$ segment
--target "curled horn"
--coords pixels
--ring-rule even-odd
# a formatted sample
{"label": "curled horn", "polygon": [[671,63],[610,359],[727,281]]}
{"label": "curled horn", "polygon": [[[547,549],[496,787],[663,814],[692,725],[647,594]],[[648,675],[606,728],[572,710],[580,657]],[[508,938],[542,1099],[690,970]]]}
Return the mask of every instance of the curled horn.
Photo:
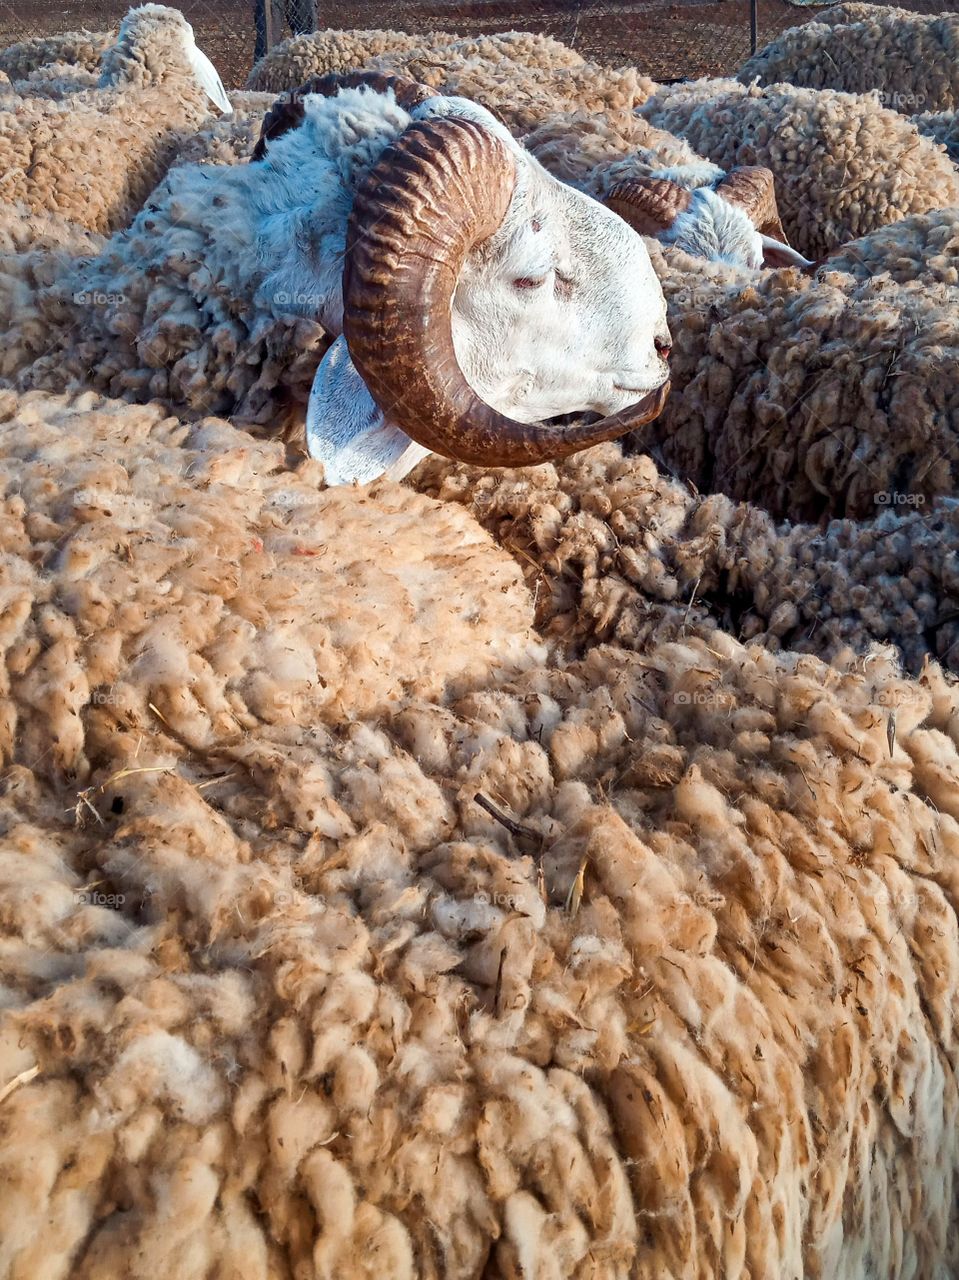
{"label": "curled horn", "polygon": [[769,168],[758,166],[743,166],[732,169],[716,186],[716,192],[728,202],[742,209],[753,223],[759,233],[784,244],[788,245],[776,203],[774,176]]}
{"label": "curled horn", "polygon": [[691,193],[666,179],[650,177],[639,177],[625,180],[612,187],[604,201],[605,205],[618,214],[640,235],[654,236],[669,228],[679,214],[688,208],[691,200]]}
{"label": "curled horn", "polygon": [[334,97],[343,89],[367,88],[382,94],[392,91],[398,104],[408,111],[435,96],[435,92],[422,84],[406,78],[374,72],[334,72],[312,78],[275,101],[264,118],[259,138],[250,160],[257,161],[265,156],[268,143],[288,132],[299,127],[304,118],[305,108],[303,100],[307,95],[314,94],[326,97]]}
{"label": "curled horn", "polygon": [[505,144],[475,122],[446,118],[412,124],[386,151],[356,193],[348,227],[344,279],[344,330],[351,358],[376,403],[388,419],[424,447],[450,458],[479,465],[524,466],[561,458],[634,429],[656,417],[666,400],[668,383],[629,408],[591,424],[561,427],[517,422],[495,411],[470,388],[458,363],[452,342],[451,305],[461,267],[470,250],[493,235],[503,222],[516,184],[515,160]]}

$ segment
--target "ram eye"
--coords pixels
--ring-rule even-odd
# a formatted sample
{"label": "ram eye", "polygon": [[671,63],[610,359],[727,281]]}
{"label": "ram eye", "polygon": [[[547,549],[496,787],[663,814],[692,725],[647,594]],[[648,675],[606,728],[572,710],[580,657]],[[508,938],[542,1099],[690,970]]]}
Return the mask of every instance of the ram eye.
{"label": "ram eye", "polygon": [[528,290],[540,288],[545,282],[547,278],[545,275],[538,277],[523,277],[514,279],[513,284],[515,288]]}

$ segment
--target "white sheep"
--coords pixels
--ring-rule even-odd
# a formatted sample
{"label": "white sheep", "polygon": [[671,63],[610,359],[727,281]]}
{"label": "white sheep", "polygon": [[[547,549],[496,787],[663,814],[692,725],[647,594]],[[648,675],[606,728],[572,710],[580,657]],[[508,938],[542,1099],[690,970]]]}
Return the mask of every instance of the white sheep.
{"label": "white sheep", "polygon": [[[309,447],[326,462],[328,478],[368,480],[386,470],[403,475],[427,449],[503,463],[557,456],[630,429],[660,409],[666,393],[668,342],[662,297],[641,239],[610,211],[550,177],[485,109],[407,83],[331,77],[323,90],[297,100],[294,125],[279,136],[267,120],[265,155],[251,165],[176,167],[134,223],[91,261],[82,260],[36,300],[50,327],[38,352],[34,332],[9,337],[4,371],[37,385],[89,380],[116,393],[256,417],[278,429],[283,413],[314,384],[307,420]],[[448,266],[431,278],[418,278],[419,238],[441,238],[448,246]],[[585,410],[603,415],[598,422],[569,426],[539,425],[551,417]],[[376,284],[387,263],[397,291],[383,294]],[[329,336],[341,335],[316,369]]]}

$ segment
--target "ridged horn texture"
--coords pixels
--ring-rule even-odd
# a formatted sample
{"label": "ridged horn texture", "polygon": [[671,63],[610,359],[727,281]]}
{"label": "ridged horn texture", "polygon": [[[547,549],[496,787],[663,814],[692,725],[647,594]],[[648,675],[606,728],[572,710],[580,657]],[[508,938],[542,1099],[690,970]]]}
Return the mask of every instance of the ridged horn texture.
{"label": "ridged horn texture", "polygon": [[775,193],[774,175],[768,168],[760,166],[745,166],[732,169],[716,186],[716,193],[745,212],[759,232],[788,245],[778,210]]}
{"label": "ridged horn texture", "polygon": [[691,200],[691,192],[664,178],[640,177],[626,180],[613,186],[605,198],[605,205],[619,215],[639,234],[653,236],[669,228],[679,214],[688,208]]}
{"label": "ridged horn texture", "polygon": [[373,72],[336,72],[314,77],[277,100],[264,117],[259,138],[252,154],[251,161],[261,160],[265,155],[268,143],[301,125],[305,113],[304,98],[311,93],[332,98],[344,89],[368,88],[382,95],[392,90],[398,104],[408,111],[435,96],[435,91],[408,78]]}
{"label": "ridged horn texture", "polygon": [[663,409],[668,385],[619,413],[587,425],[559,427],[516,422],[487,405],[467,383],[456,358],[452,340],[451,307],[458,276],[467,254],[498,230],[510,204],[516,180],[515,160],[504,143],[475,123],[457,119],[440,119],[415,123],[388,148],[356,194],[348,227],[344,280],[344,331],[352,360],[381,411],[417,443],[448,458],[479,465],[526,466],[560,458],[621,435],[651,420]]}

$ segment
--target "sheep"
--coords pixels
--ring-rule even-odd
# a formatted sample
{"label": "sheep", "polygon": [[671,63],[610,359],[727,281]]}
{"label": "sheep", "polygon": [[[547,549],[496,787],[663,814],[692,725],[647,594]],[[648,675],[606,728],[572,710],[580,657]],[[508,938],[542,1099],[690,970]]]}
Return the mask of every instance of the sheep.
{"label": "sheep", "polygon": [[[874,514],[883,494],[900,495],[892,500],[928,502],[957,491],[959,388],[952,374],[959,355],[954,317],[959,296],[947,262],[939,279],[908,278],[900,282],[868,265],[862,280],[824,265],[815,279],[792,270],[757,273],[702,261],[646,241],[667,298],[669,326],[674,343],[671,360],[672,394],[662,417],[645,428],[636,446],[656,450],[667,466],[703,491],[720,492],[758,504],[777,517],[801,521]],[[878,262],[869,236],[846,247],[849,261]],[[893,226],[874,233],[880,245],[897,231]]]}
{"label": "sheep", "polygon": [[312,77],[334,72],[366,69],[373,58],[385,53],[399,53],[428,46],[438,49],[457,40],[455,35],[436,31],[421,36],[392,30],[344,30],[330,29],[295,36],[278,44],[254,65],[246,81],[246,90],[277,93],[295,88]]}
{"label": "sheep", "polygon": [[949,208],[910,216],[839,248],[827,255],[818,268],[839,271],[863,280],[884,275],[899,283],[921,280],[955,287],[959,281],[959,209]]}
{"label": "sheep", "polygon": [[685,138],[694,150],[726,169],[739,165],[765,165],[775,174],[783,223],[790,243],[808,258],[817,258],[831,248],[908,215],[959,203],[959,174],[941,147],[921,135],[910,120],[880,106],[874,98],[782,85],[748,88],[732,80],[713,80],[660,88],[639,111],[654,126]]}
{"label": "sheep", "polygon": [[[500,464],[560,455],[629,430],[660,410],[669,388],[664,301],[641,239],[614,214],[550,178],[490,114],[474,104],[376,77],[329,79],[325,89],[297,101],[299,126],[279,137],[266,122],[264,157],[244,166],[185,166],[174,169],[130,228],[40,293],[25,325],[7,336],[3,375],[54,389],[78,382],[137,399],[153,398],[281,427],[300,416],[308,392],[307,439],[311,450],[339,482],[403,475],[427,449]],[[397,287],[397,305],[377,285],[381,253],[416,245],[421,234],[445,239],[449,268],[429,281]],[[591,424],[543,426],[543,420],[587,409],[602,416]],[[390,268],[391,279],[405,281],[421,261],[413,251]],[[453,304],[449,338],[441,318],[452,312],[440,292],[463,275]],[[499,311],[502,329],[490,350],[489,308]],[[434,218],[430,229],[410,224],[412,208]],[[428,308],[429,326],[407,313],[411,306]],[[381,324],[412,325],[384,337]],[[473,240],[485,242],[481,256],[473,255]]]}
{"label": "sheep", "polygon": [[959,14],[921,14],[884,5],[843,5],[817,16],[817,20],[786,30],[746,61],[736,76],[745,86],[757,79],[767,85],[783,82],[815,89],[832,89],[858,94],[877,92],[883,105],[912,116],[916,111],[952,111],[959,103]]}
{"label": "sheep", "polygon": [[130,11],[123,21],[116,43],[103,53],[98,88],[44,98],[31,95],[11,103],[0,99],[0,196],[7,205],[18,201],[34,212],[60,214],[90,231],[107,232],[127,223],[162,176],[185,133],[192,132],[208,113],[211,92],[222,110],[230,105],[211,65],[193,44],[192,30],[176,10],[148,4]]}
{"label": "sheep", "polygon": [[959,1151],[954,1012],[959,995],[957,691],[933,664],[909,681],[886,651],[821,660],[741,644],[721,631],[650,641],[641,654],[598,644],[575,663],[542,652],[516,565],[460,510],[382,481],[374,494],[319,490],[316,463],[286,474],[282,450],[215,421],[184,425],[153,407],[10,393],[0,398],[0,473],[10,607],[3,614],[4,745],[13,757],[3,774],[4,1033],[0,1041],[0,1240],[9,1274],[361,1277],[514,1275],[640,1277],[948,1274],[956,1246]]}
{"label": "sheep", "polygon": [[775,522],[761,507],[717,494],[701,495],[660,472],[649,454],[625,455],[621,443],[609,443],[560,463],[513,471],[469,468],[433,458],[411,477],[416,489],[440,500],[462,502],[500,544],[512,548],[536,597],[538,629],[567,654],[581,655],[587,647],[604,642],[643,653],[651,643],[696,635],[707,638],[717,627],[770,649],[813,653],[827,661],[850,650],[864,654],[875,644],[894,645],[907,669],[918,674],[931,657],[959,673],[959,500],[941,499],[935,505],[894,493],[879,493],[872,520],[834,519],[823,527]]}

